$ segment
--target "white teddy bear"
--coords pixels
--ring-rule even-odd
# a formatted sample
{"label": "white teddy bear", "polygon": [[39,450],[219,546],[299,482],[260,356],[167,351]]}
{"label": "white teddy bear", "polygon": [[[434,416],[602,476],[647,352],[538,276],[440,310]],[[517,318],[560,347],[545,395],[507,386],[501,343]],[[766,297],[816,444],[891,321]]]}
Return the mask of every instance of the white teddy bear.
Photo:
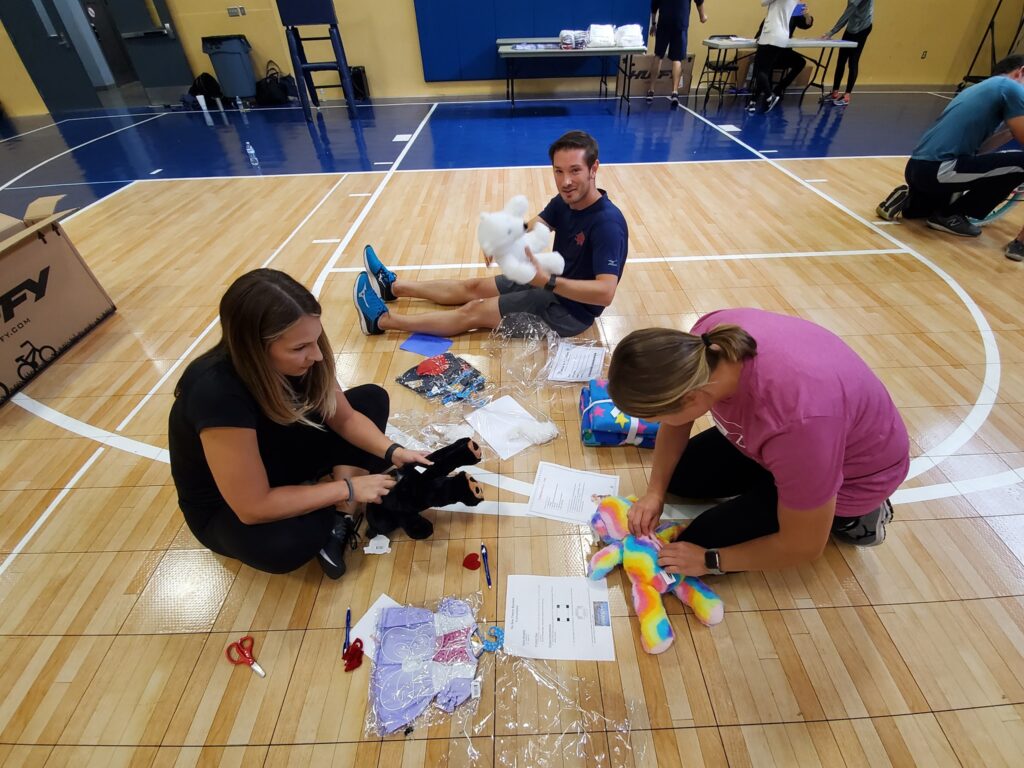
{"label": "white teddy bear", "polygon": [[525,254],[525,247],[529,247],[543,269],[553,275],[562,275],[565,265],[563,257],[558,252],[543,252],[550,242],[551,230],[539,221],[527,232],[524,219],[529,210],[527,198],[518,194],[510,200],[501,212],[482,213],[478,227],[478,240],[485,255],[496,262],[504,275],[515,283],[527,284],[535,277],[536,269]]}

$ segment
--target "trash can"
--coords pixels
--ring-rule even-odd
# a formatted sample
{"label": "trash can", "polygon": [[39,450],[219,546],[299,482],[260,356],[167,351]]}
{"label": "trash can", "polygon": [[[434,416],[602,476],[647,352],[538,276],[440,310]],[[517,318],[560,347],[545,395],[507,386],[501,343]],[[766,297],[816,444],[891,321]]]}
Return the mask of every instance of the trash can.
{"label": "trash can", "polygon": [[249,53],[251,46],[244,35],[224,35],[202,37],[202,51],[210,56],[218,81],[225,96],[231,98],[253,98],[256,92],[255,77]]}

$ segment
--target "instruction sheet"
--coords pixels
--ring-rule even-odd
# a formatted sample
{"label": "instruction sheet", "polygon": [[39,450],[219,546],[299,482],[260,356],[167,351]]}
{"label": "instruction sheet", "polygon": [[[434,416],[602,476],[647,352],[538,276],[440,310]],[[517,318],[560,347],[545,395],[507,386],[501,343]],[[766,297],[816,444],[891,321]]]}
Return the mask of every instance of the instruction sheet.
{"label": "instruction sheet", "polygon": [[511,654],[527,658],[560,660],[613,661],[615,656],[606,580],[593,581],[585,577],[553,577],[526,575],[511,575],[506,582],[506,612],[505,650]]}
{"label": "instruction sheet", "polygon": [[543,461],[539,463],[528,506],[528,513],[533,516],[544,517],[575,524],[588,525],[601,500],[607,496],[618,495],[619,477],[584,471]]}
{"label": "instruction sheet", "polygon": [[602,371],[606,351],[604,347],[582,345],[566,342],[560,342],[549,370],[548,379],[552,381],[563,382],[584,382],[600,376]]}

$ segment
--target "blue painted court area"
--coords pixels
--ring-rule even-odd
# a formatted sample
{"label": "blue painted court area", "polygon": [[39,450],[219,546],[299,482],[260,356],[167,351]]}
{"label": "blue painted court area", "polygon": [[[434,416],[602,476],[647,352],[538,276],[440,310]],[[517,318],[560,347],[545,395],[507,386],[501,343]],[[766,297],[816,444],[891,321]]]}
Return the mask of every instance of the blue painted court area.
{"label": "blue painted court area", "polygon": [[[9,121],[0,128],[0,210],[17,216],[35,196],[67,193],[66,206],[85,206],[136,179],[183,178],[388,170],[407,146],[404,137],[414,134],[432,108],[430,103],[382,103],[358,108],[353,116],[346,108],[325,108],[310,125],[298,108],[203,113],[142,111],[77,115],[54,122],[43,118]],[[668,99],[634,99],[629,113],[614,99],[578,99],[518,101],[514,108],[505,101],[439,103],[399,166],[405,170],[545,165],[547,144],[566,130],[583,129],[598,137],[604,162],[643,163],[745,159],[752,153],[714,126],[736,126],[735,136],[756,150],[774,150],[774,157],[821,157],[907,154],[949,101],[927,93],[866,93],[859,93],[850,108],[820,105],[811,94],[801,102],[793,95],[766,116],[745,113],[745,97],[711,98],[705,111],[701,99],[690,98],[687,105],[715,125],[709,125],[685,109],[670,110]],[[252,145],[258,165],[252,164],[245,143]]]}

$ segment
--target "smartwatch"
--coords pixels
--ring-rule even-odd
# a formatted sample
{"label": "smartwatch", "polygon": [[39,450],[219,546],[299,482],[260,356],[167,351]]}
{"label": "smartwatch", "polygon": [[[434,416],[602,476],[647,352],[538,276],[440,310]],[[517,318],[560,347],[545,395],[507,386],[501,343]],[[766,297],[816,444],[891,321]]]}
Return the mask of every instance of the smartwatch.
{"label": "smartwatch", "polygon": [[725,572],[721,570],[720,565],[719,549],[707,549],[704,556],[705,566],[712,575],[724,575]]}
{"label": "smartwatch", "polygon": [[544,289],[550,292],[554,292],[556,286],[556,282],[557,276],[552,273],[544,286]]}

